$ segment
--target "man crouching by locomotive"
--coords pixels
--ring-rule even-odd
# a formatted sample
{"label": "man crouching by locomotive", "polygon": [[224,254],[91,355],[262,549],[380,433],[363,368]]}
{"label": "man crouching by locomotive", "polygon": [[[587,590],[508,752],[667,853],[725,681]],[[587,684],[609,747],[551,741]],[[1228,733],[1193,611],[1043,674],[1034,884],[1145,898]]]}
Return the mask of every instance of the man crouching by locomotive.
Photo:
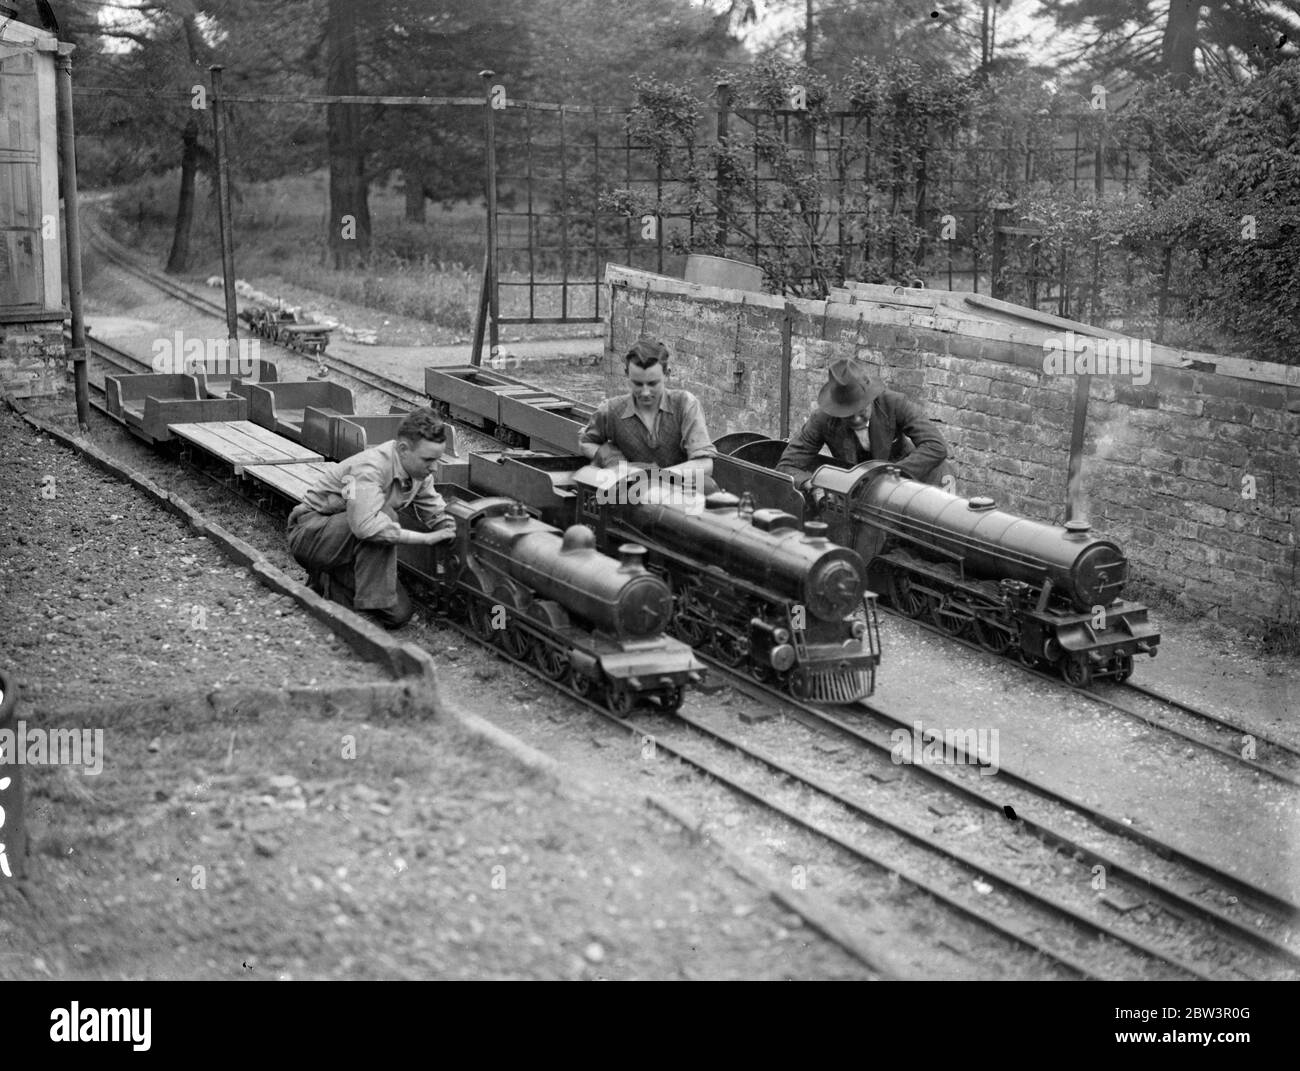
{"label": "man crouching by locomotive", "polygon": [[597,467],[608,468],[631,462],[697,480],[706,493],[717,489],[710,476],[715,453],[699,400],[689,391],[666,389],[665,380],[668,370],[669,351],[661,342],[642,338],[624,357],[630,395],[604,400],[579,438],[580,452]]}
{"label": "man crouching by locomotive", "polygon": [[835,459],[852,467],[868,460],[895,461],[904,477],[940,486],[949,466],[944,463],[949,453],[948,445],[934,423],[927,419],[919,406],[903,394],[885,389],[881,383],[872,380],[865,366],[853,360],[841,358],[830,364],[829,377],[818,397],[818,409],[790,441],[775,467],[794,477],[797,487],[805,492],[815,509],[826,492],[808,485],[821,462],[818,456],[824,445]]}
{"label": "man crouching by locomotive", "polygon": [[[446,449],[445,425],[432,409],[424,408],[408,414],[399,427],[396,439],[365,450],[330,467],[289,516],[287,533],[291,554],[310,573],[312,589],[350,607],[366,612],[386,628],[401,628],[413,615],[412,602],[397,578],[397,547],[398,543],[433,545],[449,541],[455,537],[455,519],[445,513],[445,502],[434,488],[433,468]],[[398,514],[404,513],[425,530],[402,527]]]}

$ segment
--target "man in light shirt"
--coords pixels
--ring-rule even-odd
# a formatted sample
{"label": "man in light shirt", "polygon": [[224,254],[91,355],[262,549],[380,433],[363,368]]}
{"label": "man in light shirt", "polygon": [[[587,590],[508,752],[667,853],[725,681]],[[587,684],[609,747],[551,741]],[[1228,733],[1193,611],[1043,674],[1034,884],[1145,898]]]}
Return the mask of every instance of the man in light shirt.
{"label": "man in light shirt", "polygon": [[824,445],[836,460],[851,466],[870,460],[894,461],[905,477],[938,485],[948,467],[943,464],[949,453],[948,446],[935,424],[927,419],[919,406],[901,393],[887,390],[879,381],[872,379],[866,366],[845,357],[831,363],[828,380],[818,396],[818,409],[789,442],[776,467],[794,476],[797,487],[809,494],[812,505],[819,505],[821,491],[808,487],[814,471],[823,463],[817,458]]}
{"label": "man in light shirt", "polygon": [[581,453],[598,467],[609,468],[629,463],[651,466],[664,472],[684,476],[689,472],[709,490],[714,486],[709,478],[715,453],[699,400],[689,391],[666,389],[669,352],[661,342],[641,338],[624,357],[630,393],[603,401],[578,439]]}
{"label": "man in light shirt", "polygon": [[[455,538],[455,520],[445,513],[445,502],[434,488],[434,469],[446,448],[445,425],[432,409],[424,408],[409,414],[399,427],[395,440],[372,447],[332,466],[291,513],[288,522],[288,543],[293,556],[312,576],[312,589],[370,615],[387,628],[398,629],[414,614],[411,600],[397,578],[397,547],[398,543],[435,545]],[[423,530],[403,526],[398,514],[403,513]]]}

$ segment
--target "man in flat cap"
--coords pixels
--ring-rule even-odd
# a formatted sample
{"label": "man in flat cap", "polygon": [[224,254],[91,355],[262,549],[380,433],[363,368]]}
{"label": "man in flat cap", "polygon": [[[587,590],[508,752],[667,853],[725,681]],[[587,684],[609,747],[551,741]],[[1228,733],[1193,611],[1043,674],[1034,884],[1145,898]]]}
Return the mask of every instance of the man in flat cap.
{"label": "man in flat cap", "polygon": [[[806,492],[814,471],[823,463],[817,458],[824,445],[836,460],[851,466],[870,460],[895,461],[903,475],[916,480],[938,484],[947,466],[942,465],[949,453],[947,443],[933,422],[925,417],[920,407],[905,395],[885,389],[879,381],[872,379],[866,367],[851,359],[838,359],[830,365],[829,378],[818,396],[818,409],[791,439],[776,467],[794,477],[798,488]],[[817,505],[821,495],[816,494],[812,504]]]}

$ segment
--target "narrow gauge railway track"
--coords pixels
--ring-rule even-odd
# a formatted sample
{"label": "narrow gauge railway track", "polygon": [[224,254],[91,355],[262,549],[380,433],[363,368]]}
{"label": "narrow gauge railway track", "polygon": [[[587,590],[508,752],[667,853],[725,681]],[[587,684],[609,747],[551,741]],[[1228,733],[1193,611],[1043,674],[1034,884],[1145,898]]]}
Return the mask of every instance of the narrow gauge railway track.
{"label": "narrow gauge railway track", "polygon": [[[614,726],[643,741],[647,731],[626,719],[626,712],[608,709],[600,695],[580,686],[575,688],[573,679],[557,672],[556,664],[528,649],[526,638],[508,641],[506,631],[493,630],[485,617],[472,615],[470,625],[447,616],[446,610],[419,582],[407,577],[408,587],[417,606],[494,656],[520,668]],[[655,736],[655,749],[680,761],[729,791],[774,814],[874,870],[886,873],[901,873],[897,865],[872,854],[830,830],[740,782],[698,754],[694,755]],[[902,875],[910,885],[940,901],[951,911],[1054,963],[1073,978],[1095,979],[1103,977],[1067,951],[1049,948],[1032,936],[1033,927],[1021,921],[999,919],[978,908],[959,901],[923,877]],[[263,500],[244,495],[204,468],[190,468],[270,517],[281,515]],[[1138,947],[1140,953],[1163,961],[1180,974],[1204,978],[1196,969]],[[860,950],[841,943],[833,932],[821,932],[878,972],[882,966],[861,956]],[[791,770],[784,775],[824,795],[823,791]],[[847,801],[840,800],[842,806],[853,806]]]}
{"label": "narrow gauge railway track", "polygon": [[[149,373],[154,370],[148,363],[128,352],[92,337],[88,333],[87,338],[88,357],[110,366],[115,370],[112,374],[128,374]],[[65,331],[65,340],[71,347],[71,336]],[[102,384],[96,383],[92,385],[102,391]]]}
{"label": "narrow gauge railway track", "polygon": [[[1209,978],[1201,970],[1074,913],[1069,907],[1028,891],[1028,904],[1000,915],[976,903],[966,902],[925,877],[869,851],[820,823],[732,776],[706,758],[654,736],[656,749],[672,756],[734,794],[774,814],[880,874],[897,874],[912,887],[940,902],[946,909],[1053,963],[1071,976],[1082,978],[1101,978],[1117,976],[1087,965],[1087,956],[1074,953],[1069,946],[1085,936],[1095,939],[1110,939],[1130,950],[1128,954],[1159,962],[1178,977]],[[607,709],[600,695],[573,686],[573,681],[557,671],[556,663],[530,649],[528,636],[516,635],[512,643],[507,637],[510,630],[493,630],[482,615],[471,615],[472,627],[450,618],[418,581],[411,584],[413,598],[421,608],[499,657],[521,668],[620,729],[644,740],[646,730],[627,720],[624,711]],[[749,760],[862,818],[869,816],[848,799],[736,741],[725,740],[727,748],[744,750]],[[914,837],[921,848],[979,876],[989,871]],[[707,739],[718,735],[690,719],[680,722]],[[270,516],[279,514],[262,501],[237,496]],[[238,494],[211,472],[195,469],[233,494]],[[1114,958],[1114,950],[1098,945],[1094,954]],[[1014,890],[1022,901],[1027,897],[1023,887]],[[1026,906],[1034,917],[1021,917]],[[867,963],[879,971],[879,964]]]}
{"label": "narrow gauge railway track", "polygon": [[[1130,681],[1118,685],[1103,681],[1106,691],[1071,685],[1057,674],[1008,658],[998,658],[998,664],[1018,667],[1025,673],[1071,691],[1095,703],[1152,727],[1171,733],[1192,745],[1220,756],[1289,785],[1300,787],[1300,749],[1277,739],[1203,711],[1189,704]],[[960,633],[955,633],[928,620],[908,615],[889,605],[881,604],[880,610],[898,619],[908,621],[935,635],[987,657],[990,653],[987,648]],[[1129,705],[1118,702],[1108,692],[1141,697]],[[1243,754],[1243,744],[1249,735],[1254,746],[1254,759]],[[1136,707],[1142,705],[1155,708],[1152,713],[1144,713]]]}
{"label": "narrow gauge railway track", "polygon": [[[96,229],[89,229],[91,243],[116,266],[156,288],[168,296],[196,310],[225,322],[225,307],[206,298],[140,264],[117,249],[112,241]],[[340,357],[328,356],[310,357],[280,346],[284,352],[354,380],[364,386],[387,396],[395,402],[417,408],[428,404],[428,398],[422,393]],[[263,338],[258,340],[263,343],[273,345]]]}
{"label": "narrow gauge railway track", "polygon": [[[1235,891],[1240,897],[1253,904],[1264,904],[1271,915],[1283,918],[1295,910],[1293,905],[1271,901],[1268,894],[1219,871],[1196,859],[1182,855],[1162,842],[1124,825],[1117,819],[1079,806],[1042,785],[1022,780],[1025,788],[1039,797],[1049,799],[1083,813],[1088,821],[1111,833],[1121,835],[1166,858],[1172,858],[1189,869]],[[1216,925],[1239,930],[1239,936],[1273,953],[1293,956],[1289,949],[1252,929],[1170,887],[1163,887],[1158,894],[1176,910],[1190,911],[1202,917],[1211,917]],[[1107,859],[1054,831],[1043,829],[1041,834],[1050,838],[1064,850],[1083,853],[1108,869],[1108,873],[1117,876],[1125,874],[1140,886],[1149,887],[1149,881],[1113,859]],[[107,346],[109,359],[115,359],[120,367],[123,360],[133,360],[130,355]],[[819,710],[805,705],[802,714],[805,719],[825,719]],[[978,650],[978,645],[931,627],[934,632]],[[1000,809],[1000,805],[983,796],[981,806]],[[789,704],[795,703],[789,696],[781,695],[777,701]],[[1055,687],[1065,683],[1053,676],[1047,676]],[[845,715],[860,720],[860,708]],[[1097,696],[1085,690],[1080,690],[1093,701],[1100,701]],[[908,727],[896,719],[889,719],[891,724]],[[847,728],[841,722],[836,729],[842,732]],[[886,719],[890,717],[877,711],[877,716]],[[1123,713],[1136,716],[1118,706]],[[1003,771],[1004,780],[1012,776]],[[1228,753],[1234,760],[1236,753]]]}
{"label": "narrow gauge railway track", "polygon": [[[1287,743],[1258,730],[1247,727],[1218,715],[1212,714],[1184,701],[1164,694],[1155,689],[1134,682],[1130,679],[1117,687],[1125,693],[1129,693],[1182,711],[1191,717],[1219,732],[1228,734],[1231,740],[1239,744],[1248,736],[1270,757],[1270,765],[1300,776],[1300,747]],[[1300,783],[1299,776],[1291,783]]]}
{"label": "narrow gauge railway track", "polygon": [[[1196,898],[1187,886],[1209,879],[1236,897],[1245,910],[1266,916],[1274,929],[1300,942],[1294,930],[1300,923],[1300,908],[1236,877],[1189,856],[1102,813],[1065,798],[1046,787],[1002,769],[997,776],[1025,791],[1014,821],[1045,844],[1079,863],[1081,883],[1087,884],[1096,865],[1104,866],[1109,889],[1129,890],[1139,899],[1149,898],[1175,918],[1190,916],[1243,944],[1275,958],[1292,970],[1300,967],[1300,943],[1293,946]],[[741,694],[793,712],[795,718],[806,726],[851,741],[864,751],[890,757],[892,750],[890,729],[902,727],[910,731],[912,726],[864,701],[856,706],[820,707],[804,703],[755,682],[706,655],[700,655],[713,672],[723,675]],[[1025,817],[1034,796],[1064,807],[1108,833],[1128,839],[1188,872],[1196,881],[1183,881],[1183,889],[1085,843],[1051,825]],[[1007,803],[971,786],[965,779],[947,772],[949,768],[910,763],[905,768],[946,794],[984,810],[1005,815]],[[999,876],[987,863],[968,859],[967,865],[1015,885],[1015,878]],[[733,747],[711,727],[696,726]],[[863,710],[875,724],[863,727]],[[960,768],[970,771],[978,767],[969,764]]]}
{"label": "narrow gauge railway track", "polygon": [[[964,917],[973,918],[1023,946],[1045,954],[1078,976],[1101,976],[1067,948],[1045,946],[1028,931],[1034,928],[1020,918],[1000,919],[979,907],[964,903],[918,875],[910,874],[909,884],[939,899]],[[854,848],[845,838],[810,821],[751,787],[742,785],[697,755],[688,755],[682,748],[664,744],[665,748],[735,792],[809,830],[841,851],[850,851],[860,862],[890,873],[901,873],[897,864]],[[1067,905],[1065,915],[1068,924],[1075,933],[1080,926],[1094,937],[1103,936],[1112,938],[1142,956],[1158,960],[1182,975],[1194,977],[1209,977],[1197,967],[1169,957],[1141,942],[1085,918],[1071,916]],[[749,758],[783,777],[803,784],[811,791],[854,813],[860,813],[853,803],[839,796],[828,796],[824,787],[784,767],[776,769],[770,757],[757,754],[750,749]],[[534,669],[522,648],[519,652],[501,651],[502,655],[605,716],[607,712],[590,697],[583,698],[577,691],[555,683],[555,673]],[[953,853],[940,849],[940,853],[954,859],[958,865],[1007,884],[1000,875],[990,874],[989,867],[954,857]],[[1061,918],[1060,906],[1033,894],[1040,918],[1044,912]],[[608,713],[609,720],[630,732],[642,731],[613,713]],[[1048,941],[1063,940],[1059,920]],[[920,836],[914,839],[930,851],[937,850]],[[727,740],[725,746],[735,749],[737,742]],[[703,731],[692,723],[691,728],[698,733]],[[496,648],[489,639],[482,642]]]}
{"label": "narrow gauge railway track", "polygon": [[[606,708],[597,695],[577,690],[537,666],[532,657],[519,646],[446,617],[426,595],[417,594],[417,603],[454,629],[488,651],[560,691],[591,712],[640,741],[652,741],[656,752],[663,752],[740,797],[803,830],[859,863],[885,874],[897,874],[902,881],[942,904],[948,911],[972,921],[1011,942],[1053,962],[1078,978],[1103,979],[1108,976],[1088,965],[1085,958],[1062,946],[1071,943],[1065,936],[1050,945],[1040,937],[1045,916],[1097,939],[1110,939],[1140,955],[1164,964],[1178,974],[1208,980],[1212,977],[1193,966],[1077,914],[1071,909],[1020,885],[1013,890],[1021,899],[1030,901],[1038,918],[1025,918],[1015,910],[1002,917],[976,904],[961,900],[935,882],[869,850],[724,771],[715,763],[678,742],[671,742],[664,733],[649,733],[645,728]],[[879,818],[832,789],[737,740],[728,737],[678,712],[658,721],[682,725],[697,735],[735,751],[783,779],[843,808],[848,813],[881,825]],[[980,876],[989,871],[884,820],[884,824],[922,848]]]}

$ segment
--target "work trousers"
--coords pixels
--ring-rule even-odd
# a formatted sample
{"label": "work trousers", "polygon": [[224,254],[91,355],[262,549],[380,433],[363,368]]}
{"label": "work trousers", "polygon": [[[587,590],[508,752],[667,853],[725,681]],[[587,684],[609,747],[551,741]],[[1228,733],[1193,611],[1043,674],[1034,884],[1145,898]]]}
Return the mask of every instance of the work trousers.
{"label": "work trousers", "polygon": [[[357,538],[351,530],[345,513],[323,515],[300,504],[289,516],[287,531],[289,547],[296,561],[311,574],[326,574],[329,578],[336,601],[370,613],[384,626],[395,629],[406,623],[414,612],[413,604],[397,577],[397,544]],[[399,524],[397,512],[388,506],[382,512]]]}

